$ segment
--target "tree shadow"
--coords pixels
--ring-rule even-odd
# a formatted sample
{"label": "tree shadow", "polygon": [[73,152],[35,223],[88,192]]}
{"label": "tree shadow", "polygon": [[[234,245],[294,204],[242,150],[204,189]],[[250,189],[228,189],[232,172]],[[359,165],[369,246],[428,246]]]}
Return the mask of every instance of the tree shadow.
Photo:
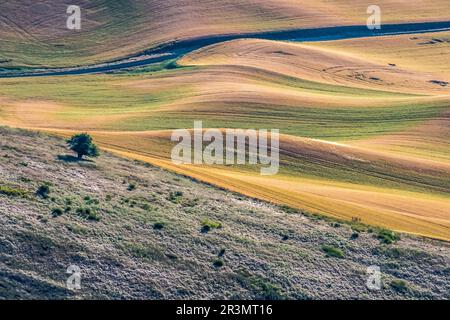
{"label": "tree shadow", "polygon": [[92,160],[86,159],[78,159],[77,157],[70,155],[58,155],[57,158],[58,160],[71,163],[76,162],[93,162]]}

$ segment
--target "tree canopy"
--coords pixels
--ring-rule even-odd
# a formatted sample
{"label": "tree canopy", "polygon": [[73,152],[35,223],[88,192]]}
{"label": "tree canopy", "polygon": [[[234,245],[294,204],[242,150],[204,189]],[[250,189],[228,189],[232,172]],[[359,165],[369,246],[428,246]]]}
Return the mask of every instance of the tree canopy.
{"label": "tree canopy", "polygon": [[99,151],[97,147],[93,142],[92,138],[89,134],[85,133],[80,133],[82,134],[77,134],[68,139],[67,142],[71,150],[77,153],[78,160],[82,160],[83,156],[94,157],[99,157]]}

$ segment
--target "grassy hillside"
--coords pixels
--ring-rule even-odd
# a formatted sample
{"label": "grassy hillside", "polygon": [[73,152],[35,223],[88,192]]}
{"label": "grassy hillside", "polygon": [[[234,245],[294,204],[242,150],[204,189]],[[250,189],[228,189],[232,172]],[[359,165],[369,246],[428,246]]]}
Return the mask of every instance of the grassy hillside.
{"label": "grassy hillside", "polygon": [[[347,25],[365,25],[367,17],[367,1],[327,0],[244,0],[239,2],[227,0],[132,0],[79,0],[76,4],[82,8],[82,29],[78,31],[66,30],[66,7],[75,3],[69,0],[46,0],[37,2],[32,0],[8,0],[2,2],[0,17],[0,67],[72,66],[110,60],[133,54],[165,42],[208,35],[312,27]],[[391,0],[381,0],[376,3],[382,8],[383,23],[438,21],[450,20],[447,0],[435,0],[431,3],[418,0],[408,2]]]}
{"label": "grassy hillside", "polygon": [[[401,235],[401,240],[392,244],[385,244],[389,237],[375,229],[370,229],[357,223],[350,225],[253,200],[173,174],[140,162],[125,160],[104,152],[95,162],[74,162],[63,140],[42,134],[2,128],[0,134],[0,298],[137,298],[168,299],[291,298],[299,299],[316,298],[390,298],[449,298],[448,263],[450,251],[446,243]],[[384,290],[370,292],[366,287],[366,267],[379,264],[383,273]],[[81,290],[74,292],[65,289],[66,269],[71,263],[81,267]],[[36,192],[43,184],[49,187],[48,197],[38,196]]]}

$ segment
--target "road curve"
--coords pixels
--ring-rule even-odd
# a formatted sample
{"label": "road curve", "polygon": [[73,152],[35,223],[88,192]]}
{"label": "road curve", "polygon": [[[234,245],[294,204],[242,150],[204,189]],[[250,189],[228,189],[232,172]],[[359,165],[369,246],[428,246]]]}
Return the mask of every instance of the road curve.
{"label": "road curve", "polygon": [[30,69],[26,71],[6,70],[0,71],[0,78],[36,77],[49,76],[59,76],[78,75],[109,72],[136,67],[144,66],[179,58],[188,53],[206,46],[226,41],[245,38],[256,38],[268,40],[291,41],[301,42],[308,41],[326,41],[368,37],[385,36],[401,34],[413,34],[448,31],[450,30],[450,21],[443,21],[441,22],[433,22],[402,24],[394,24],[382,25],[381,29],[370,30],[365,26],[347,26],[329,27],[309,29],[301,29],[255,33],[223,35],[210,36],[199,38],[182,40],[164,44],[160,46],[132,56],[117,60],[94,65],[74,67],[44,69],[40,68]]}

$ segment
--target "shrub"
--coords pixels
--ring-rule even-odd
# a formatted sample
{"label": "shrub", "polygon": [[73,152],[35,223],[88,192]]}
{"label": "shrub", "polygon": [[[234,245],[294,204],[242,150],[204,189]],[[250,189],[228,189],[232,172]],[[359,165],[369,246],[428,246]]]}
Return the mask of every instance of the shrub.
{"label": "shrub", "polygon": [[50,191],[50,187],[48,185],[44,184],[40,186],[36,192],[36,195],[44,199],[47,199],[49,197]]}
{"label": "shrub", "polygon": [[397,279],[391,281],[390,286],[395,290],[399,292],[404,292],[408,290],[407,283],[405,281]]}
{"label": "shrub", "polygon": [[85,219],[93,221],[99,221],[100,219],[100,218],[94,210],[90,208],[78,208],[76,211],[79,216]]}
{"label": "shrub", "polygon": [[180,199],[183,195],[183,192],[179,191],[175,191],[177,192],[170,192],[168,199],[170,201],[174,203],[178,203]]}
{"label": "shrub", "polygon": [[341,226],[340,223],[334,222],[336,223],[332,223],[331,226],[335,228],[339,228]]}
{"label": "shrub", "polygon": [[382,229],[378,231],[378,232],[377,238],[379,239],[381,243],[387,244],[391,244],[399,240],[400,240],[400,238],[399,234],[398,234],[393,231],[385,229]]}
{"label": "shrub", "polygon": [[222,228],[222,224],[219,222],[215,222],[208,219],[206,219],[202,221],[202,229],[201,229],[203,233],[207,233],[208,232],[212,229],[218,229]]}
{"label": "shrub", "polygon": [[354,234],[353,232],[350,238],[352,240],[354,240],[358,238],[359,237],[359,233],[358,232],[354,232]]}
{"label": "shrub", "polygon": [[216,259],[215,261],[214,259],[213,265],[214,267],[219,268],[223,267],[224,265],[224,261],[221,259]]}
{"label": "shrub", "polygon": [[159,222],[154,223],[153,228],[156,230],[160,230],[164,228],[166,223],[161,221]]}
{"label": "shrub", "polygon": [[329,257],[343,258],[344,256],[344,254],[342,250],[338,248],[331,246],[327,245],[323,245],[322,247],[322,251],[324,251],[327,255]]}
{"label": "shrub", "polygon": [[127,188],[128,191],[132,191],[136,189],[136,185],[132,183],[130,183]]}
{"label": "shrub", "polygon": [[63,210],[59,208],[54,208],[52,211],[52,213],[53,217],[57,217],[62,215],[63,214]]}
{"label": "shrub", "polygon": [[18,188],[13,188],[6,186],[0,186],[0,194],[6,195],[7,196],[11,196],[15,197],[20,196],[25,196],[27,192],[28,191]]}

